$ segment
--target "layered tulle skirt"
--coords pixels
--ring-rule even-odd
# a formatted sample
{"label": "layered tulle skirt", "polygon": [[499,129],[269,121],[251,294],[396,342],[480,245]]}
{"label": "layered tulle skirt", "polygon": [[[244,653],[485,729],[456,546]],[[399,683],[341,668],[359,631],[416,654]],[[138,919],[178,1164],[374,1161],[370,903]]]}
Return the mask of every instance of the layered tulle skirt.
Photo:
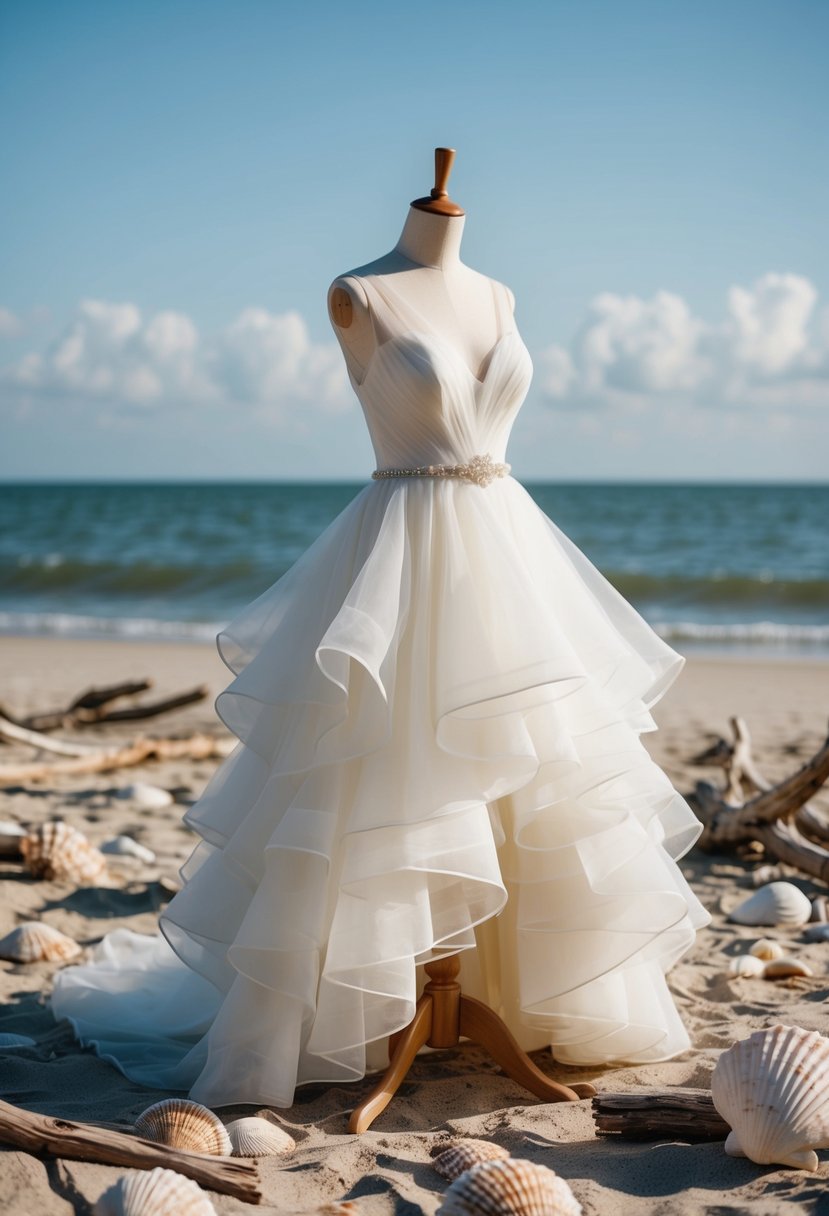
{"label": "layered tulle skirt", "polygon": [[237,615],[217,637],[219,653],[235,677],[216,700],[216,713],[240,741],[184,818],[200,839],[181,872],[184,884],[160,918],[161,937],[117,931],[104,937],[91,962],[57,974],[52,1010],[129,1076],[148,1085],[186,1090],[204,1103],[254,1102],[290,1106],[297,1083],[356,1080],[377,1063],[384,1039],[412,1018],[424,961],[461,950],[463,988],[495,1007],[527,1049],[549,1043],[560,1062],[586,1064],[665,1059],[689,1046],[664,978],[708,918],[675,863],[701,831],[698,820],[641,743],[640,734],[657,728],[650,712],[684,663],[511,477],[482,488],[456,479],[412,479],[369,483],[284,576]]}

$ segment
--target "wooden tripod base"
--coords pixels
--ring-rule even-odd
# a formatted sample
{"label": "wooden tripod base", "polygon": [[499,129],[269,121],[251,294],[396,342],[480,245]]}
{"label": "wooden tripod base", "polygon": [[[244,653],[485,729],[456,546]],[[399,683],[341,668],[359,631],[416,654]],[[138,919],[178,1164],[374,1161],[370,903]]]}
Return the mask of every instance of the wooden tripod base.
{"label": "wooden tripod base", "polygon": [[501,1019],[481,1001],[463,995],[457,977],[460,970],[460,958],[457,954],[426,964],[425,969],[429,979],[418,1002],[412,1023],[389,1038],[390,1065],[366,1100],[353,1110],[349,1122],[349,1132],[363,1133],[387,1106],[403,1080],[419,1049],[425,1045],[435,1048],[453,1047],[463,1036],[484,1047],[506,1074],[545,1102],[575,1101],[596,1095],[596,1088],[589,1084],[580,1084],[570,1087],[554,1082],[535,1065],[521,1048]]}

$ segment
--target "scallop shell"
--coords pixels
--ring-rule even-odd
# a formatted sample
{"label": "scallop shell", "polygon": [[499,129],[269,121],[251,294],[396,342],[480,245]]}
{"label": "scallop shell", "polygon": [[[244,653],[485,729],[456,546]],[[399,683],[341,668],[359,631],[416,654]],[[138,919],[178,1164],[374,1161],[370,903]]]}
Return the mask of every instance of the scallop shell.
{"label": "scallop shell", "polygon": [[485,1161],[468,1170],[453,1181],[446,1192],[438,1212],[442,1216],[580,1216],[582,1209],[566,1182],[549,1168],[525,1160],[509,1158]]}
{"label": "scallop shell", "polygon": [[209,1198],[194,1181],[173,1170],[157,1167],[151,1170],[133,1171],[124,1175],[100,1196],[93,1210],[93,1216],[216,1216],[215,1208]]}
{"label": "scallop shell", "polygon": [[749,949],[749,954],[761,960],[767,961],[783,957],[784,951],[781,945],[777,942],[767,938],[762,938],[755,942]]}
{"label": "scallop shell", "polygon": [[92,845],[82,833],[62,821],[44,823],[36,828],[31,829],[21,842],[21,850],[26,866],[37,879],[68,879],[81,885],[93,883],[107,876],[106,861],[100,851]]}
{"label": "scallop shell", "polygon": [[30,963],[42,961],[65,961],[77,957],[82,951],[82,947],[71,938],[49,925],[35,921],[21,923],[0,940],[0,958],[21,963]]}
{"label": "scallop shell", "polygon": [[829,1040],[818,1032],[782,1025],[776,1025],[768,1029],[756,1032],[721,1054],[711,1078],[711,1089],[714,1106],[732,1129],[725,1143],[725,1151],[733,1156],[746,1156],[758,1164],[778,1164],[814,1171],[819,1164],[814,1148],[829,1147]]}
{"label": "scallop shell", "polygon": [[137,1118],[134,1125],[136,1133],[144,1138],[179,1149],[217,1155],[228,1156],[232,1155],[232,1145],[226,1129],[219,1117],[206,1107],[190,1099],[162,1099],[148,1108]]}
{"label": "scallop shell", "polygon": [[751,953],[738,956],[732,959],[729,968],[730,974],[740,977],[754,977],[762,975],[765,970],[765,962]]}
{"label": "scallop shell", "polygon": [[765,979],[774,979],[798,976],[809,977],[814,974],[809,966],[796,958],[783,956],[769,961],[765,964],[763,974]]}
{"label": "scallop shell", "polygon": [[241,1157],[255,1157],[288,1154],[296,1149],[296,1142],[290,1135],[270,1120],[257,1116],[238,1118],[228,1124],[226,1129],[232,1146],[233,1155]]}
{"label": "scallop shell", "polygon": [[156,856],[154,852],[128,835],[119,835],[104,842],[99,850],[104,854],[127,856],[131,856],[150,864],[156,860]]}
{"label": "scallop shell", "polygon": [[435,1156],[432,1162],[434,1169],[442,1176],[451,1181],[470,1168],[485,1161],[503,1159],[509,1157],[509,1151],[493,1142],[470,1138],[456,1141],[444,1147],[442,1151]]}
{"label": "scallop shell", "polygon": [[801,925],[807,923],[811,914],[811,904],[808,898],[799,888],[788,882],[773,882],[761,888],[731,912],[728,919],[733,922],[746,925]]}

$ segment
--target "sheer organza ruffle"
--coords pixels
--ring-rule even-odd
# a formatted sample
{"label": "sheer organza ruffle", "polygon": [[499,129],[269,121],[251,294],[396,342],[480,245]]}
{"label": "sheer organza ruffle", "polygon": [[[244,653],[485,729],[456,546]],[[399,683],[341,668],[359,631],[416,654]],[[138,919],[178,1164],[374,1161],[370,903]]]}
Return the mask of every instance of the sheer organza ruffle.
{"label": "sheer organza ruffle", "polygon": [[[111,933],[91,964],[67,968],[56,977],[53,1012],[71,1018],[78,1034],[138,1081],[189,1090],[200,1102],[291,1104],[297,1083],[360,1078],[367,1069],[367,1047],[406,1025],[414,1012],[421,962],[462,949],[464,986],[497,1009],[527,1048],[548,1043],[563,1063],[666,1059],[689,1045],[663,976],[708,918],[675,864],[701,830],[690,808],[645,750],[639,734],[657,728],[650,712],[684,663],[510,477],[484,489],[451,479],[378,482],[366,487],[293,567],[218,634],[218,649],[235,678],[216,700],[216,712],[240,742],[184,818],[201,839],[181,871],[185,884],[159,919],[163,939]],[[164,987],[167,1003],[155,1022],[152,992]]]}

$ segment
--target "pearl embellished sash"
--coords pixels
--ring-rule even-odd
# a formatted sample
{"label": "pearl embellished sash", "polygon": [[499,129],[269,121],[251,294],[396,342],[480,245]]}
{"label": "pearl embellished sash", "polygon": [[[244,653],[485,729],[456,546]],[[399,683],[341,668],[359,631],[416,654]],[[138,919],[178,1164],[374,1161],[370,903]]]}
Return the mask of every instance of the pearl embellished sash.
{"label": "pearl embellished sash", "polygon": [[483,488],[497,478],[507,476],[511,469],[510,464],[495,462],[489,454],[474,456],[468,463],[448,464],[434,464],[426,466],[387,468],[377,468],[372,473],[372,479],[379,479],[397,477],[432,477],[439,478],[452,477],[466,480]]}

